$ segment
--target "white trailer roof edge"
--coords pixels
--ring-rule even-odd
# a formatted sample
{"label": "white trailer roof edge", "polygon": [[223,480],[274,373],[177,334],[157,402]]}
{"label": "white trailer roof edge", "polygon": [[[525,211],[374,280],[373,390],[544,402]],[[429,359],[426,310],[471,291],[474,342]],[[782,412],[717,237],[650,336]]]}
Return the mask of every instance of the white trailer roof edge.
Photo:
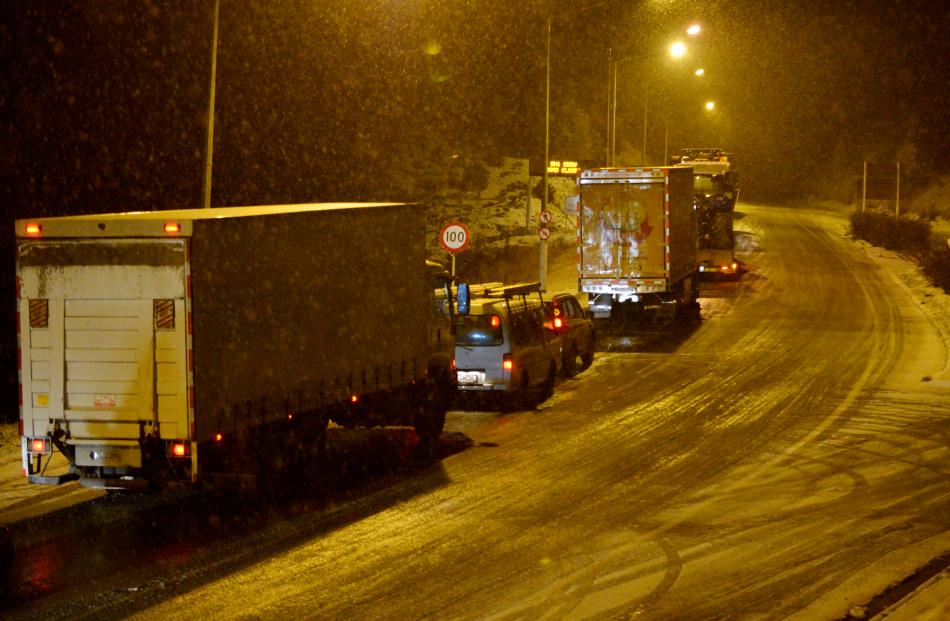
{"label": "white trailer roof edge", "polygon": [[[192,234],[192,223],[196,221],[213,220],[299,213],[410,206],[418,206],[413,203],[380,202],[376,203],[319,203],[203,208],[76,215],[15,219],[15,237],[29,239],[67,237],[102,237],[145,236],[166,237],[170,236],[187,237]],[[165,228],[166,223],[173,228]]]}

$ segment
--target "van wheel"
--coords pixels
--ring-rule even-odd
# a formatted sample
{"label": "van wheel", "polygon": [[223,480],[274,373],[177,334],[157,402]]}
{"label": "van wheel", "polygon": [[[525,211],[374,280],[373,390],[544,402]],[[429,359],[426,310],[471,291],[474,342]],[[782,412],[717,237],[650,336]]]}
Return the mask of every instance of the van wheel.
{"label": "van wheel", "polygon": [[576,345],[571,345],[568,351],[564,354],[562,367],[563,373],[566,377],[573,377],[578,371],[576,362],[577,354]]}
{"label": "van wheel", "polygon": [[529,376],[527,372],[523,372],[517,389],[507,395],[505,406],[505,411],[516,411],[522,409],[532,409],[530,390]]}
{"label": "van wheel", "polygon": [[552,361],[549,371],[548,376],[541,388],[540,398],[537,403],[543,402],[550,398],[553,394],[555,389],[556,377],[557,370],[556,369],[556,364]]}

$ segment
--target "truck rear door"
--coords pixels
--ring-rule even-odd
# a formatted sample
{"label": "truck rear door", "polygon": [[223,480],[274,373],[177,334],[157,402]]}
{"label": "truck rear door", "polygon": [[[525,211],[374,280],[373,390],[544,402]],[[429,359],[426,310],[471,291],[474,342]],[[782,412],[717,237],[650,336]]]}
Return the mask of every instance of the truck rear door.
{"label": "truck rear door", "polygon": [[185,291],[186,281],[186,240],[153,240],[99,239],[21,241],[18,259],[20,327],[22,414],[25,436],[43,436],[57,421],[68,434],[67,443],[79,447],[85,445],[127,447],[116,451],[76,451],[77,465],[131,467],[142,465],[137,449],[139,436],[157,431],[165,438],[187,438],[189,434]]}
{"label": "truck rear door", "polygon": [[661,278],[666,275],[665,232],[666,225],[664,180],[661,176],[630,179],[607,179],[582,182],[580,189],[581,238],[580,243],[580,273],[585,277],[618,278]]}

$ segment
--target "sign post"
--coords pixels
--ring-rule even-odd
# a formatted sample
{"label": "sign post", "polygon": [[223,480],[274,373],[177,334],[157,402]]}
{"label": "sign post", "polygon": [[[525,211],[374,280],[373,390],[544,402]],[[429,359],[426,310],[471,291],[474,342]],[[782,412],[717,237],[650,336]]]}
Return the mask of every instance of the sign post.
{"label": "sign post", "polygon": [[550,224],[552,221],[552,215],[550,211],[544,210],[538,214],[539,225],[540,255],[539,280],[541,284],[541,290],[546,292],[547,260],[547,240],[551,237]]}
{"label": "sign post", "polygon": [[466,226],[460,221],[452,221],[445,224],[440,231],[439,242],[443,249],[450,253],[452,257],[451,274],[454,278],[456,271],[456,266],[455,255],[467,248],[470,241],[470,233]]}

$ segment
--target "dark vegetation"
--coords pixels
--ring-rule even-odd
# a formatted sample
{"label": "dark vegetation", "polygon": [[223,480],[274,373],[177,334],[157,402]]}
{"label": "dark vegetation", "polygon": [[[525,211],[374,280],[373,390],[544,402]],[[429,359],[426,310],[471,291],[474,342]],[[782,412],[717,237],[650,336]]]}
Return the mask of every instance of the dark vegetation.
{"label": "dark vegetation", "polygon": [[853,236],[878,246],[904,253],[914,258],[931,281],[946,292],[950,293],[950,246],[945,238],[933,233],[931,224],[928,220],[912,215],[897,216],[889,210],[878,208],[872,208],[864,211],[856,210],[851,217],[851,227]]}

